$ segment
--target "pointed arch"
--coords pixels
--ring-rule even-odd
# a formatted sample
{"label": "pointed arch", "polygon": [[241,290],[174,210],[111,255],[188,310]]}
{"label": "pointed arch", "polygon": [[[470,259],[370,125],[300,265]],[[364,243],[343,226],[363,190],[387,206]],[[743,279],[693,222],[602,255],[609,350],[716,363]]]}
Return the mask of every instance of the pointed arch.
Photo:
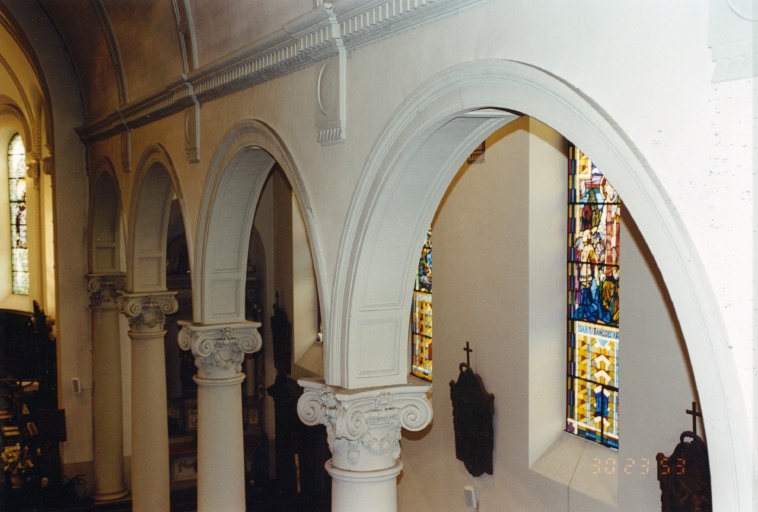
{"label": "pointed arch", "polygon": [[709,392],[700,394],[711,444],[714,497],[719,509],[736,510],[747,507],[750,493],[750,454],[740,448],[740,439],[748,430],[747,416],[741,404],[729,397],[742,396],[733,359],[724,334],[723,321],[702,268],[684,228],[654,175],[628,138],[602,109],[569,85],[536,67],[509,61],[479,61],[458,65],[429,79],[398,108],[372,150],[353,199],[340,248],[328,338],[338,341],[326,348],[325,373],[327,383],[352,388],[405,383],[407,371],[407,331],[413,263],[423,245],[423,235],[443,195],[463,161],[482,139],[523,112],[547,124],[584,149],[614,184],[646,240],[658,264],[680,320],[698,387]]}
{"label": "pointed arch", "polygon": [[[212,161],[202,202],[198,226],[196,257],[201,266],[193,277],[196,292],[194,298],[195,323],[214,324],[244,320],[244,296],[246,280],[246,259],[255,210],[266,179],[274,164],[278,164],[286,176],[301,207],[312,250],[317,283],[321,283],[321,266],[309,200],[298,168],[282,140],[270,126],[258,120],[248,120],[237,124],[227,132]],[[327,303],[319,287],[322,309]]]}
{"label": "pointed arch", "polygon": [[166,272],[165,267],[166,257],[167,233],[172,199],[175,193],[182,214],[190,257],[190,268],[193,268],[192,253],[192,242],[187,224],[186,208],[171,159],[166,150],[158,143],[147,148],[140,159],[135,177],[130,206],[127,243],[127,290],[134,292],[159,291],[166,290]]}

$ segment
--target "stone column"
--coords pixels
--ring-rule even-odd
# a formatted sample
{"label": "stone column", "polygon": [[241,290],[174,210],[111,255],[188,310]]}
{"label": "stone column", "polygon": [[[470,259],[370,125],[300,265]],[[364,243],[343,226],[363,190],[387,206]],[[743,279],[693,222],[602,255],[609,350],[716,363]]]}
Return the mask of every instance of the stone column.
{"label": "stone column", "polygon": [[116,302],[117,292],[124,288],[125,280],[123,274],[89,274],[88,279],[92,328],[92,350],[94,466],[94,489],[92,497],[96,501],[109,501],[125,497],[129,493],[124,481],[123,458],[123,416],[119,316]]}
{"label": "stone column", "polygon": [[298,415],[306,425],[325,424],[332,457],[325,466],[332,478],[332,512],[397,512],[396,478],[402,469],[402,461],[399,461],[401,428],[417,431],[428,425],[432,417],[432,407],[426,396],[430,386],[424,385],[402,385],[389,387],[352,390],[325,385],[320,380],[302,379],[298,383],[306,389],[298,403]]}
{"label": "stone column", "polygon": [[198,386],[198,419],[197,426],[198,448],[198,475],[197,512],[242,512],[246,511],[243,425],[241,384],[246,376],[240,371],[245,354],[259,351],[263,343],[257,328],[262,324],[255,322],[245,322],[222,325],[200,325],[179,321],[182,326],[178,339],[179,346],[185,350],[192,349],[198,371],[194,379]]}
{"label": "stone column", "polygon": [[163,291],[147,293],[121,293],[117,302],[119,311],[129,318],[130,329],[129,336],[132,341],[132,502],[134,512],[170,512],[170,486],[165,363],[164,353],[165,315],[175,312],[178,306],[174,292]]}

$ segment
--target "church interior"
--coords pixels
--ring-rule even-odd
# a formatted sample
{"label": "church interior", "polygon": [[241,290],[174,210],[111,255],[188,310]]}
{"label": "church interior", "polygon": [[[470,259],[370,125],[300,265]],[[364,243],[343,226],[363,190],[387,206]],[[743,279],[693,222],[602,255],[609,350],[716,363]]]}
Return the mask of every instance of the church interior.
{"label": "church interior", "polygon": [[403,512],[476,511],[758,511],[758,353],[755,349],[754,113],[757,15],[749,0],[646,2],[468,0],[0,0],[0,168],[0,245],[0,510]]}

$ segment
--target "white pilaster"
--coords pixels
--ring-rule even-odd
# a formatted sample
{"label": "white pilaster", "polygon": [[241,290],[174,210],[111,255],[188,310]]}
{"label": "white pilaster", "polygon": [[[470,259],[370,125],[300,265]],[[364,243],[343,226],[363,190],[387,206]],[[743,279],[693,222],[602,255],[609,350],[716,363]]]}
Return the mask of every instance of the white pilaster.
{"label": "white pilaster", "polygon": [[92,497],[96,501],[108,501],[125,497],[129,492],[124,482],[123,457],[123,428],[121,362],[118,310],[116,304],[117,291],[124,288],[124,274],[89,274],[88,279],[88,290],[90,294],[90,303],[92,330],[94,462],[94,489]]}
{"label": "white pilaster", "polygon": [[223,325],[200,325],[180,321],[181,330],[177,341],[183,350],[192,350],[198,371],[194,379],[198,386],[198,485],[197,512],[211,512],[215,511],[242,512],[246,511],[245,496],[243,428],[241,384],[245,377],[241,370],[244,354],[259,351],[263,342],[257,328],[262,324],[255,322],[246,322]]}
{"label": "white pilaster", "polygon": [[135,512],[170,512],[170,494],[167,409],[164,348],[165,324],[165,315],[175,312],[178,306],[174,292],[163,291],[148,293],[121,293],[117,301],[119,311],[129,318],[130,329],[129,336],[132,341],[132,492],[133,498],[132,507]]}
{"label": "white pilaster", "polygon": [[324,385],[320,380],[302,379],[298,382],[305,390],[298,403],[298,416],[307,425],[325,424],[332,457],[325,466],[332,478],[332,512],[345,512],[359,510],[367,512],[397,512],[396,478],[402,468],[400,458],[400,441],[402,428],[414,431],[420,430],[427,426],[432,418],[432,408],[427,396],[430,386],[424,385],[406,385],[353,390]]}

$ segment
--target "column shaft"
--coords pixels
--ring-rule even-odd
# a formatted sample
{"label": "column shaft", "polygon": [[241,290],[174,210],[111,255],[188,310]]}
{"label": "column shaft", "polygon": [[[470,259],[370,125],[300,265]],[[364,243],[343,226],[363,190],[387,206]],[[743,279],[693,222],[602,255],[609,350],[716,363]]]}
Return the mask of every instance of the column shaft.
{"label": "column shaft", "polygon": [[397,512],[397,477],[404,466],[400,460],[389,469],[363,472],[347,471],[332,466],[331,462],[326,462],[326,468],[332,478],[332,512],[350,512],[354,511],[369,512]]}
{"label": "column shaft", "polygon": [[90,275],[88,286],[91,293],[93,384],[94,489],[92,498],[96,501],[107,501],[121,498],[129,494],[124,481],[123,458],[123,416],[120,337],[118,312],[115,301],[116,290],[123,285],[123,276]]}
{"label": "column shaft", "polygon": [[131,333],[132,345],[132,480],[133,510],[139,512],[168,512],[170,508],[170,487],[167,406],[165,386],[164,330],[146,335]]}
{"label": "column shaft", "polygon": [[117,302],[119,310],[130,319],[129,336],[132,342],[132,509],[136,512],[170,512],[170,488],[167,409],[164,348],[165,315],[175,312],[178,306],[174,292],[163,291],[146,294],[130,294],[122,293]]}
{"label": "column shaft", "polygon": [[262,341],[257,329],[261,323],[247,322],[229,325],[200,325],[180,321],[179,346],[185,350],[191,349],[199,372],[194,379],[198,387],[198,512],[242,512],[246,511],[244,468],[244,441],[241,384],[246,376],[240,372],[245,353],[251,353],[260,349]]}
{"label": "column shaft", "polygon": [[245,481],[241,384],[244,379],[244,373],[237,377],[220,381],[195,377],[198,387],[198,512],[220,511],[245,512]]}

